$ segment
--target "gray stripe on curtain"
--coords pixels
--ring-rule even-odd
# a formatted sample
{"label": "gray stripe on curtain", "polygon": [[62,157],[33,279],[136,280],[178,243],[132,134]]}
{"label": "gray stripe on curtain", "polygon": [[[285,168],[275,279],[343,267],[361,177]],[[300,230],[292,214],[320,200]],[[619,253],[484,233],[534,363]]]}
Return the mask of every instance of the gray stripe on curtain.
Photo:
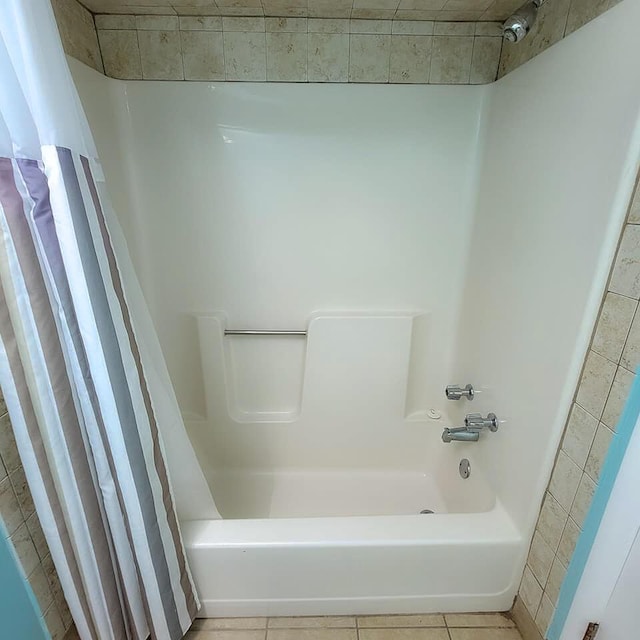
{"label": "gray stripe on curtain", "polygon": [[187,605],[187,609],[192,618],[196,615],[198,608],[188,570],[172,496],[170,491],[168,474],[160,446],[158,427],[142,365],[141,357],[135,336],[128,307],[109,234],[88,159],[81,156],[80,158],[97,215],[103,242],[109,265],[113,286],[119,301],[132,353],[134,357],[140,384],[149,420],[153,442],[154,462],[162,488],[163,502],[174,545],[179,567],[182,587]]}
{"label": "gray stripe on curtain", "polygon": [[[17,159],[16,161],[33,203],[31,214],[49,267],[66,321],[93,410],[94,415],[112,476],[116,477],[115,467],[106,436],[105,427],[80,330],[63,261],[50,203],[48,182],[37,161],[26,159]],[[126,637],[133,637],[132,631],[134,627],[132,614],[124,591],[122,573],[119,567],[118,555],[114,553],[113,560],[122,608],[123,608]],[[131,534],[120,485],[116,481],[114,485],[121,510],[127,524],[126,530],[131,544]],[[136,562],[136,569],[139,577],[140,571]]]}
{"label": "gray stripe on curtain", "polygon": [[43,351],[65,441],[86,519],[96,535],[93,541],[93,550],[104,591],[107,595],[109,610],[113,612],[116,625],[121,614],[117,585],[112,571],[111,550],[106,531],[107,524],[99,507],[98,497],[84,444],[85,440],[63,354],[60,345],[60,339],[40,265],[29,226],[24,215],[23,200],[15,184],[11,160],[1,158],[3,173],[0,182],[0,197],[29,297],[29,302],[37,328],[41,347]]}
{"label": "gray stripe on curtain", "polygon": [[[100,337],[111,384],[116,401],[124,441],[130,461],[130,466],[138,495],[148,543],[167,625],[172,637],[179,638],[182,633],[161,535],[159,529],[151,484],[146,472],[146,464],[138,431],[136,417],[118,341],[109,306],[107,295],[93,241],[81,190],[70,150],[57,147],[57,152],[68,200],[81,260]],[[150,618],[149,623],[155,638],[154,620]]]}

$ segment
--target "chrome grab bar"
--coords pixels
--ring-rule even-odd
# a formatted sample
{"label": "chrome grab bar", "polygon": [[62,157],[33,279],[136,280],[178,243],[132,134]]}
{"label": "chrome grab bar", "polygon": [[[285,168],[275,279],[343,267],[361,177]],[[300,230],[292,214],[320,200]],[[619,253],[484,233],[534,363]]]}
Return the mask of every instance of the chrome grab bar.
{"label": "chrome grab bar", "polygon": [[248,330],[226,329],[224,331],[224,335],[227,336],[233,335],[234,336],[307,336],[307,331],[277,330]]}

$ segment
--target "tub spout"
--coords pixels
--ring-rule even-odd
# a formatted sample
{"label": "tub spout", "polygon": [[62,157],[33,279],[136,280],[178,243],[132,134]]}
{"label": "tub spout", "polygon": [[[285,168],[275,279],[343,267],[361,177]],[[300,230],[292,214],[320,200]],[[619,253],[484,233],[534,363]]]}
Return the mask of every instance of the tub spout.
{"label": "tub spout", "polygon": [[456,428],[445,428],[442,435],[443,442],[448,443],[455,441],[463,441],[474,442],[479,440],[479,432],[471,430],[466,427],[460,427]]}

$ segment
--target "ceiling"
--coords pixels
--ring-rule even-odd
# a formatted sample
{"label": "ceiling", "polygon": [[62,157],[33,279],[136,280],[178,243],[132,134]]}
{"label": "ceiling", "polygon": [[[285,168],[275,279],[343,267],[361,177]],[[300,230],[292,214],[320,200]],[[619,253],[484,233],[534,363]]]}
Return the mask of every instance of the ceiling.
{"label": "ceiling", "polygon": [[258,16],[342,18],[454,21],[505,20],[524,0],[80,0],[81,4],[95,14],[128,14]]}

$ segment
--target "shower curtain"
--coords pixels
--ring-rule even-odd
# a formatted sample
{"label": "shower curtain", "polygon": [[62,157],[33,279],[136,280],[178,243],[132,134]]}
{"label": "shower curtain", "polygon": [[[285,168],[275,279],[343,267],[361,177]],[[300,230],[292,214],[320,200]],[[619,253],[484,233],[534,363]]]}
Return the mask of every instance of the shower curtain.
{"label": "shower curtain", "polygon": [[199,606],[183,547],[160,433],[162,424],[185,435],[172,390],[158,394],[158,375],[135,315],[140,303],[128,286],[114,238],[114,223],[92,139],[68,69],[49,0],[2,0],[0,18],[0,379],[23,464],[42,526],[80,636],[84,639],[116,640],[152,638],[178,640],[189,627]]}

